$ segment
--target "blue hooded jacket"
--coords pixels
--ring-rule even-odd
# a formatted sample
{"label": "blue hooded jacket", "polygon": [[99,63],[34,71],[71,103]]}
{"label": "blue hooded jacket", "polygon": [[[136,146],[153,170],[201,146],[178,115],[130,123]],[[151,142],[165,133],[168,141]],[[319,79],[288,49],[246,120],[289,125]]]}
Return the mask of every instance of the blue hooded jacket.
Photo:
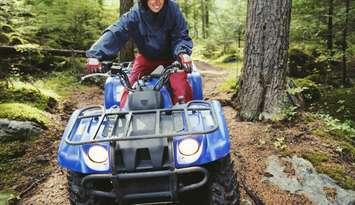
{"label": "blue hooded jacket", "polygon": [[86,53],[88,57],[98,58],[100,60],[105,60],[110,59],[117,54],[127,41],[132,38],[137,47],[139,52],[149,59],[155,60],[158,59],[177,59],[178,55],[181,53],[191,54],[193,45],[192,40],[189,36],[186,22],[177,4],[172,0],[165,0],[165,3],[162,9],[157,13],[152,12],[150,9],[141,4],[137,4],[133,7],[116,22],[105,30],[102,36],[98,40]]}

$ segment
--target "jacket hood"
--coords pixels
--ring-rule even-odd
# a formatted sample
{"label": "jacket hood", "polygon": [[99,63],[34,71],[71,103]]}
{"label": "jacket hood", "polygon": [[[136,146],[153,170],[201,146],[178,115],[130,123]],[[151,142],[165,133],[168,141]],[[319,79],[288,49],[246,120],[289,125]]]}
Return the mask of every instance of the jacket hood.
{"label": "jacket hood", "polygon": [[141,0],[140,2],[139,11],[144,22],[153,28],[162,27],[164,24],[166,20],[166,17],[168,13],[168,5],[170,0],[165,0],[163,7],[158,13],[155,13],[148,8],[147,4],[147,0]]}

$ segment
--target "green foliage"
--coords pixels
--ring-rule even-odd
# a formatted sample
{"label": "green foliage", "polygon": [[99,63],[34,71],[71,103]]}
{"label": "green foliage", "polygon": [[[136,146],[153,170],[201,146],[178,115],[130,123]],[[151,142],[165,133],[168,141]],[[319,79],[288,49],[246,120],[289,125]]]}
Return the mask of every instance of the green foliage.
{"label": "green foliage", "polygon": [[355,161],[355,148],[354,144],[351,144],[345,141],[338,143],[337,151],[341,156],[344,159],[350,161]]}
{"label": "green foliage", "polygon": [[49,46],[49,47],[73,49],[87,49],[96,39],[107,25],[103,25],[104,12],[96,0],[80,0],[74,1],[66,0],[44,1],[34,0],[29,3],[33,6],[34,12],[38,13],[37,24],[38,29],[36,33],[36,38],[42,44]]}
{"label": "green foliage", "polygon": [[313,73],[319,66],[316,62],[316,57],[312,55],[313,51],[308,51],[303,47],[298,44],[297,43],[297,47],[295,46],[289,49],[288,56],[289,54],[289,71],[288,75],[291,77],[300,77],[302,78]]}
{"label": "green foliage", "polygon": [[336,136],[337,136],[347,139],[345,138],[349,138],[351,141],[352,139],[355,146],[355,129],[353,126],[353,122],[349,121],[342,122],[339,120],[334,118],[329,115],[325,114],[316,114],[315,116],[319,119],[321,119],[325,124],[325,131]]}
{"label": "green foliage", "polygon": [[293,80],[296,85],[296,88],[293,90],[288,90],[288,92],[292,94],[294,92],[295,92],[294,94],[298,92],[301,93],[306,103],[309,104],[313,103],[319,100],[321,96],[321,92],[319,86],[314,82],[310,80],[303,78],[299,79],[295,79]]}
{"label": "green foliage", "polygon": [[236,93],[239,87],[238,84],[238,80],[237,82],[236,76],[233,76],[229,78],[224,81],[219,85],[218,90],[221,92],[228,93],[226,92],[231,92]]}
{"label": "green foliage", "polygon": [[13,191],[1,191],[0,194],[0,205],[5,205],[12,204],[12,202],[18,200],[19,198],[17,197],[17,193]]}
{"label": "green foliage", "polygon": [[325,113],[344,121],[348,120],[355,121],[355,94],[354,96],[355,91],[355,87],[347,88],[340,88],[324,87],[322,90],[322,96],[317,106],[322,111],[320,112]]}
{"label": "green foliage", "polygon": [[48,114],[40,110],[29,105],[24,104],[20,103],[3,103],[1,104],[0,105],[0,118],[5,118],[15,120],[33,121],[44,127],[48,126],[47,125],[50,121]]}
{"label": "green foliage", "polygon": [[[195,45],[193,53],[195,58],[202,59],[216,59],[226,54],[237,55],[237,53],[241,48],[243,43],[246,8],[246,0],[233,0],[201,1],[197,0],[187,1],[180,0],[179,3],[186,18],[189,25],[191,35],[194,41]],[[203,31],[203,26],[201,20],[203,17],[203,7],[206,2],[208,3],[209,13],[209,25],[205,28],[208,34],[208,38],[204,38]]]}
{"label": "green foliage", "polygon": [[80,84],[78,75],[77,71],[66,71],[64,72],[56,72],[52,73],[49,77],[43,79],[37,80],[34,84],[35,87],[41,88],[41,90],[49,95],[54,96],[58,96],[59,98],[64,97],[71,93],[75,90],[79,90],[83,88],[84,87]]}
{"label": "green foliage", "polygon": [[280,111],[272,116],[271,119],[273,122],[286,121],[292,121],[296,118],[297,114],[297,107],[290,105],[285,105]]}
{"label": "green foliage", "polygon": [[285,138],[284,137],[281,137],[274,139],[273,144],[275,148],[281,151],[287,150],[287,145],[285,141]]}
{"label": "green foliage", "polygon": [[[355,32],[350,29],[355,27],[355,16],[350,14],[354,13],[354,6],[350,7],[348,18],[348,23],[346,26],[346,1],[334,1],[332,6],[333,10],[331,32],[328,26],[329,18],[330,1],[313,1],[295,0],[292,4],[292,10],[290,38],[290,75],[293,77],[304,77],[309,76],[309,79],[319,83],[330,84],[334,86],[339,86],[347,83],[340,80],[342,78],[343,56],[347,57],[348,68],[351,68],[354,61],[353,57],[354,53]],[[344,51],[344,29],[347,25],[347,47]],[[348,70],[348,75],[351,75],[352,70]],[[331,46],[328,45],[331,41]]]}

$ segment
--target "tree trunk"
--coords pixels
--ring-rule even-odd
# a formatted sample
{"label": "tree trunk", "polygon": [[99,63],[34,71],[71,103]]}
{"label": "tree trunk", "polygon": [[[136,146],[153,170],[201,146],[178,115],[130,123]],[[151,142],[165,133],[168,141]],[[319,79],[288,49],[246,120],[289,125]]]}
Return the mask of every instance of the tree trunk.
{"label": "tree trunk", "polygon": [[209,14],[210,4],[210,0],[205,0],[205,7],[204,11],[205,11],[204,15],[205,27],[205,38],[208,38],[209,34]]}
{"label": "tree trunk", "polygon": [[187,19],[189,18],[190,8],[189,0],[184,0],[184,4],[183,2],[181,9],[182,7],[182,11],[185,15],[186,20]]}
{"label": "tree trunk", "polygon": [[328,26],[327,43],[327,47],[328,51],[332,56],[333,44],[333,11],[334,9],[333,0],[329,0],[328,17]]}
{"label": "tree trunk", "polygon": [[[132,40],[129,40],[126,44],[120,51],[120,60],[121,62],[128,61],[132,61],[134,58],[134,45]],[[120,0],[120,16],[121,16],[130,10],[130,9],[133,5],[133,0]]]}
{"label": "tree trunk", "polygon": [[342,48],[343,53],[342,60],[342,80],[343,84],[345,87],[350,86],[350,84],[347,73],[347,47],[348,49],[347,40],[347,32],[349,21],[350,4],[350,0],[346,0],[346,4],[345,7],[346,11],[345,16],[345,23],[343,31]]}
{"label": "tree trunk", "polygon": [[241,37],[242,34],[241,29],[239,29],[238,34],[238,48],[241,48],[241,39],[242,35]]}
{"label": "tree trunk", "polygon": [[206,39],[206,20],[205,16],[206,10],[205,2],[206,4],[205,0],[201,0],[201,19],[202,25],[201,23],[202,31],[202,35],[203,39]]}
{"label": "tree trunk", "polygon": [[328,65],[323,67],[320,74],[321,74],[324,81],[324,83],[328,83],[328,77],[329,70],[331,70],[333,66],[331,65],[335,64],[333,62],[333,39],[334,35],[333,28],[333,15],[334,7],[333,0],[328,0],[328,21],[326,39],[327,46],[328,60],[327,58]]}
{"label": "tree trunk", "polygon": [[103,8],[103,0],[98,0],[98,5],[99,3],[100,8]]}
{"label": "tree trunk", "polygon": [[248,0],[246,39],[246,45],[244,53],[244,64],[241,77],[239,81],[239,90],[236,101],[239,108],[239,117],[246,120],[271,119],[280,112],[284,104],[283,100],[285,96],[287,59],[288,44],[290,24],[291,4],[291,0],[276,0],[272,1],[258,0]]}
{"label": "tree trunk", "polygon": [[193,27],[194,29],[193,28],[194,32],[194,36],[197,40],[199,38],[198,25],[198,14],[197,3],[195,1],[197,0],[192,1],[194,2],[193,13],[193,19],[194,19],[193,23],[194,23]]}

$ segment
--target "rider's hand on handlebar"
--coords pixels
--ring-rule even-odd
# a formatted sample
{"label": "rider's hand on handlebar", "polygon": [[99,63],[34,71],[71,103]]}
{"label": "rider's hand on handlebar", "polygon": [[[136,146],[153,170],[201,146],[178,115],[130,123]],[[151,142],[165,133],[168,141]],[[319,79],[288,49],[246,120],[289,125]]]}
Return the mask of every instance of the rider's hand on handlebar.
{"label": "rider's hand on handlebar", "polygon": [[187,54],[183,53],[180,53],[179,56],[179,62],[181,63],[182,67],[187,73],[191,73],[192,71],[192,61],[191,57]]}
{"label": "rider's hand on handlebar", "polygon": [[86,67],[88,73],[94,73],[101,72],[102,68],[101,62],[96,58],[87,58]]}

